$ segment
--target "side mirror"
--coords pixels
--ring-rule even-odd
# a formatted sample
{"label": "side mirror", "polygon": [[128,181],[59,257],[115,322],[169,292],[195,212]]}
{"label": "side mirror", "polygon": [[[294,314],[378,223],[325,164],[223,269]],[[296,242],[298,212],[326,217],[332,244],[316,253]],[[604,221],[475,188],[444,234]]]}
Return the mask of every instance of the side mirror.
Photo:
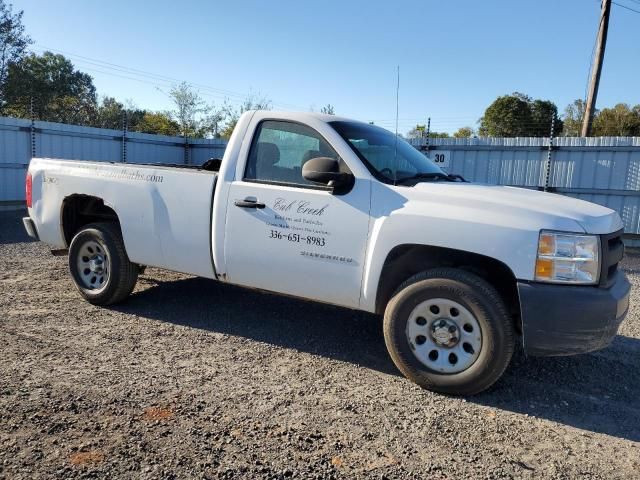
{"label": "side mirror", "polygon": [[335,190],[339,190],[351,187],[354,181],[353,175],[349,173],[340,171],[339,162],[333,158],[327,157],[316,157],[305,162],[302,168],[302,176],[307,180],[316,183],[327,185]]}

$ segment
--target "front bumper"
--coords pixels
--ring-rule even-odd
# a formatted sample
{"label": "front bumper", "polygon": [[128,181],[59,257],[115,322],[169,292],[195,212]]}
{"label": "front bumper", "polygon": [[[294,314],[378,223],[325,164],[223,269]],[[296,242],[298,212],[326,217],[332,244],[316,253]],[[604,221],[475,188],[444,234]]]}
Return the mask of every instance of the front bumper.
{"label": "front bumper", "polygon": [[25,229],[28,235],[36,240],[40,240],[34,223],[30,217],[23,217],[22,221]]}
{"label": "front bumper", "polygon": [[630,284],[623,272],[618,271],[612,285],[608,288],[585,286],[575,286],[557,285],[529,282],[518,282],[518,291],[520,299],[522,324],[523,342],[525,353],[536,356],[551,356],[579,354],[601,349],[609,345],[615,336],[619,326],[627,314],[629,302]]}

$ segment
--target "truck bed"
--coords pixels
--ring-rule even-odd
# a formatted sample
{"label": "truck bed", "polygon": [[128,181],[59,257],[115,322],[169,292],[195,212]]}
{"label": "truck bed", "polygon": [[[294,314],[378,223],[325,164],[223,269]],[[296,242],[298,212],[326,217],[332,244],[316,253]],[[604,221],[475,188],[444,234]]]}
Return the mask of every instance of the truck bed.
{"label": "truck bed", "polygon": [[211,213],[217,173],[197,166],[154,164],[131,164],[34,158],[31,162],[29,171],[32,175],[34,203],[29,212],[39,227],[38,234],[41,240],[57,248],[68,248],[62,226],[61,213],[66,203],[77,196],[90,196],[99,198],[118,215],[127,252],[132,261],[139,264],[160,267],[210,278],[215,278],[211,255]]}

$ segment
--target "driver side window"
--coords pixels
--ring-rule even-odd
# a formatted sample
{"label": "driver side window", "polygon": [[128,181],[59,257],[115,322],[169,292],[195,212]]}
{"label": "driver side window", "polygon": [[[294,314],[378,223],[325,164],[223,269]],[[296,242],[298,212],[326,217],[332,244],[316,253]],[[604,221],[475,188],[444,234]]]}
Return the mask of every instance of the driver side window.
{"label": "driver side window", "polygon": [[311,158],[322,157],[329,157],[339,160],[338,155],[328,143],[314,130],[307,126],[296,123],[283,121],[268,120],[262,122],[258,127],[250,151],[244,178],[248,180],[310,186],[318,186],[302,177],[302,165]]}

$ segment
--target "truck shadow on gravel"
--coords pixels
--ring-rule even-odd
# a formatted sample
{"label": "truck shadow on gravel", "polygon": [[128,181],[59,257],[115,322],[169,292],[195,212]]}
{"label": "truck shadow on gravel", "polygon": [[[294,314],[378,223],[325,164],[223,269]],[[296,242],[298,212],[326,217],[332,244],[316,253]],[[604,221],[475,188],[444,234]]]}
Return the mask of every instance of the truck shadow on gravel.
{"label": "truck shadow on gravel", "polygon": [[0,245],[4,244],[27,243],[35,242],[25,232],[22,221],[22,217],[27,216],[28,212],[25,210],[21,210],[17,211],[0,211]]}
{"label": "truck shadow on gravel", "polygon": [[553,421],[596,433],[602,433],[640,443],[640,339],[618,335],[607,349],[598,352],[568,357],[525,357],[521,351],[517,351],[509,368],[503,377],[492,390],[472,398],[473,402],[530,416]]}
{"label": "truck shadow on gravel", "polygon": [[[243,289],[200,278],[192,278],[157,283],[147,277],[142,281],[152,286],[134,294],[125,304],[114,308],[119,311],[171,323],[245,338],[350,363],[391,375],[400,375],[388,356],[382,333],[382,319],[371,314]],[[541,358],[525,357],[519,349],[504,377],[489,391],[469,399],[473,403],[561,423],[592,432],[605,434],[640,442],[640,340],[619,335],[609,348],[600,352],[572,357]]]}

